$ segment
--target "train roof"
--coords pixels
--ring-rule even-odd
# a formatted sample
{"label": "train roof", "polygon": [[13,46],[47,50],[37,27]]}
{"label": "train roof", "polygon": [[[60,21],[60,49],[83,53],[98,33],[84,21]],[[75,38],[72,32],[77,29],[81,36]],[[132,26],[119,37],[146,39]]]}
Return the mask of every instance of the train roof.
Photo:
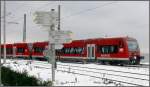
{"label": "train roof", "polygon": [[[109,40],[114,39],[120,39],[124,40],[122,39],[127,40],[136,40],[136,39],[131,37],[125,36],[127,37],[123,36],[125,37],[106,37],[100,38],[102,37],[98,38],[94,38],[84,39],[74,40],[70,43],[76,43],[81,42],[79,43],[88,41],[92,40],[91,41],[95,40],[93,41],[98,40],[104,40],[105,39],[106,40],[111,39]],[[7,45],[11,45],[20,44],[20,45],[27,44],[31,44],[29,43],[35,44],[39,44],[43,43],[44,44],[49,42],[47,41],[40,41],[42,42],[38,41],[40,42],[29,42],[31,43],[27,42],[21,42],[9,44],[5,44]],[[68,43],[63,43],[66,44]],[[70,44],[69,42],[68,44]],[[1,45],[3,45],[2,43]]]}
{"label": "train roof", "polygon": [[84,39],[85,40],[97,40],[110,39],[120,39],[133,40],[137,40],[134,38],[130,37],[126,36],[128,37],[108,37],[100,38],[96,38]]}

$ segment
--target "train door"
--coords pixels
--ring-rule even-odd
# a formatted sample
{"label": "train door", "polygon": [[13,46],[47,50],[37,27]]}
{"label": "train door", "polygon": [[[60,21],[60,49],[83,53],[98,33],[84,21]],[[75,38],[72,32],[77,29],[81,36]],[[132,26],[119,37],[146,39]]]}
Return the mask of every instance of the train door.
{"label": "train door", "polygon": [[87,59],[95,59],[95,44],[87,44]]}
{"label": "train door", "polygon": [[29,50],[29,59],[33,60],[32,59],[32,50],[33,44],[32,43],[28,43],[27,46]]}
{"label": "train door", "polygon": [[16,56],[16,46],[13,46],[13,58],[17,57]]}

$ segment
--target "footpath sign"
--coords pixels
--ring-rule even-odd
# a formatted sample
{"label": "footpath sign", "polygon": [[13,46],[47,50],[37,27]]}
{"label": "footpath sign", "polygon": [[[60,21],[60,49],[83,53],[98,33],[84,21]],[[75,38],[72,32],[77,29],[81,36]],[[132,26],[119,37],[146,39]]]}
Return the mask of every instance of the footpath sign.
{"label": "footpath sign", "polygon": [[45,50],[43,53],[46,58],[49,58],[49,61],[48,62],[52,64],[54,62],[52,57],[51,56],[53,55],[51,50]]}
{"label": "footpath sign", "polygon": [[58,13],[56,12],[50,12],[40,11],[36,11],[33,15],[33,21],[37,24],[44,26],[48,26],[53,23],[53,24],[57,24],[58,20],[57,22],[58,18]]}
{"label": "footpath sign", "polygon": [[49,37],[49,47],[52,47],[50,48],[49,49],[44,51],[45,58],[46,57],[47,57],[49,61],[50,64],[51,62],[52,66],[51,65],[52,69],[52,84],[55,80],[55,72],[54,68],[56,67],[55,54],[55,44],[56,46],[58,45],[60,46],[56,49],[59,49],[63,47],[63,45],[61,44],[66,43],[70,43],[72,40],[72,33],[71,31],[67,31],[55,30],[55,25],[59,24],[58,23],[58,12],[55,12],[54,9],[50,9],[52,10],[49,12],[41,11],[37,11],[33,14],[34,16],[34,17],[33,21],[37,24],[41,26],[45,29],[48,29]]}
{"label": "footpath sign", "polygon": [[54,34],[50,37],[50,42],[56,44],[70,43],[72,42],[72,37],[73,33],[70,31],[52,31],[50,32]]}

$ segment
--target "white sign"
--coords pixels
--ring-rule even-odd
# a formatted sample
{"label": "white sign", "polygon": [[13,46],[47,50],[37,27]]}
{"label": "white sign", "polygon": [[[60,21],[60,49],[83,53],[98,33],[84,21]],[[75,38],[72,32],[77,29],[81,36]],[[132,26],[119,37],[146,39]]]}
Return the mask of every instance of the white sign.
{"label": "white sign", "polygon": [[33,21],[37,24],[39,24],[43,26],[50,26],[52,24],[57,24],[58,20],[57,22],[58,18],[58,13],[54,11],[47,12],[41,11],[36,11],[33,15]]}
{"label": "white sign", "polygon": [[52,55],[52,54],[51,50],[44,50],[43,53],[44,56],[48,57]]}
{"label": "white sign", "polygon": [[55,49],[62,49],[63,47],[63,45],[61,44],[55,44]]}
{"label": "white sign", "polygon": [[43,53],[45,57],[50,58],[48,59],[49,61],[48,62],[52,64],[54,62],[54,58],[53,60],[52,55],[53,57],[52,52],[51,50],[45,50]]}
{"label": "white sign", "polygon": [[48,39],[50,39],[50,43],[60,44],[65,43],[71,43],[72,41],[72,37],[73,33],[70,31],[51,31],[52,34],[50,38]]}
{"label": "white sign", "polygon": [[33,44],[31,43],[29,43],[27,44],[30,51],[31,51]]}

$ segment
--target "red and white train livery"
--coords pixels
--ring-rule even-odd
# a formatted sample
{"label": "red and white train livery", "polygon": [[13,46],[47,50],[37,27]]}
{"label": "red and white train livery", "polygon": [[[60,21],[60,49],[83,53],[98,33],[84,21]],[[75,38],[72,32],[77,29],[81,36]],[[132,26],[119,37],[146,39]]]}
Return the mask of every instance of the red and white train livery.
{"label": "red and white train livery", "polygon": [[[73,61],[82,61],[84,62],[91,61],[104,63],[117,64],[140,64],[140,60],[143,58],[140,54],[140,51],[138,43],[136,39],[129,37],[117,37],[115,38],[101,38],[89,39],[79,40],[75,40],[70,43],[64,43],[63,46],[64,46],[62,49],[58,50],[56,50],[56,59],[60,61],[70,60]],[[42,60],[46,60],[47,59],[44,55],[44,51],[47,50],[48,46],[48,42],[36,42],[34,43],[21,43],[7,44],[6,47],[7,52],[7,56],[12,57],[14,57],[33,58]],[[3,45],[1,45],[1,51],[3,55]]]}

